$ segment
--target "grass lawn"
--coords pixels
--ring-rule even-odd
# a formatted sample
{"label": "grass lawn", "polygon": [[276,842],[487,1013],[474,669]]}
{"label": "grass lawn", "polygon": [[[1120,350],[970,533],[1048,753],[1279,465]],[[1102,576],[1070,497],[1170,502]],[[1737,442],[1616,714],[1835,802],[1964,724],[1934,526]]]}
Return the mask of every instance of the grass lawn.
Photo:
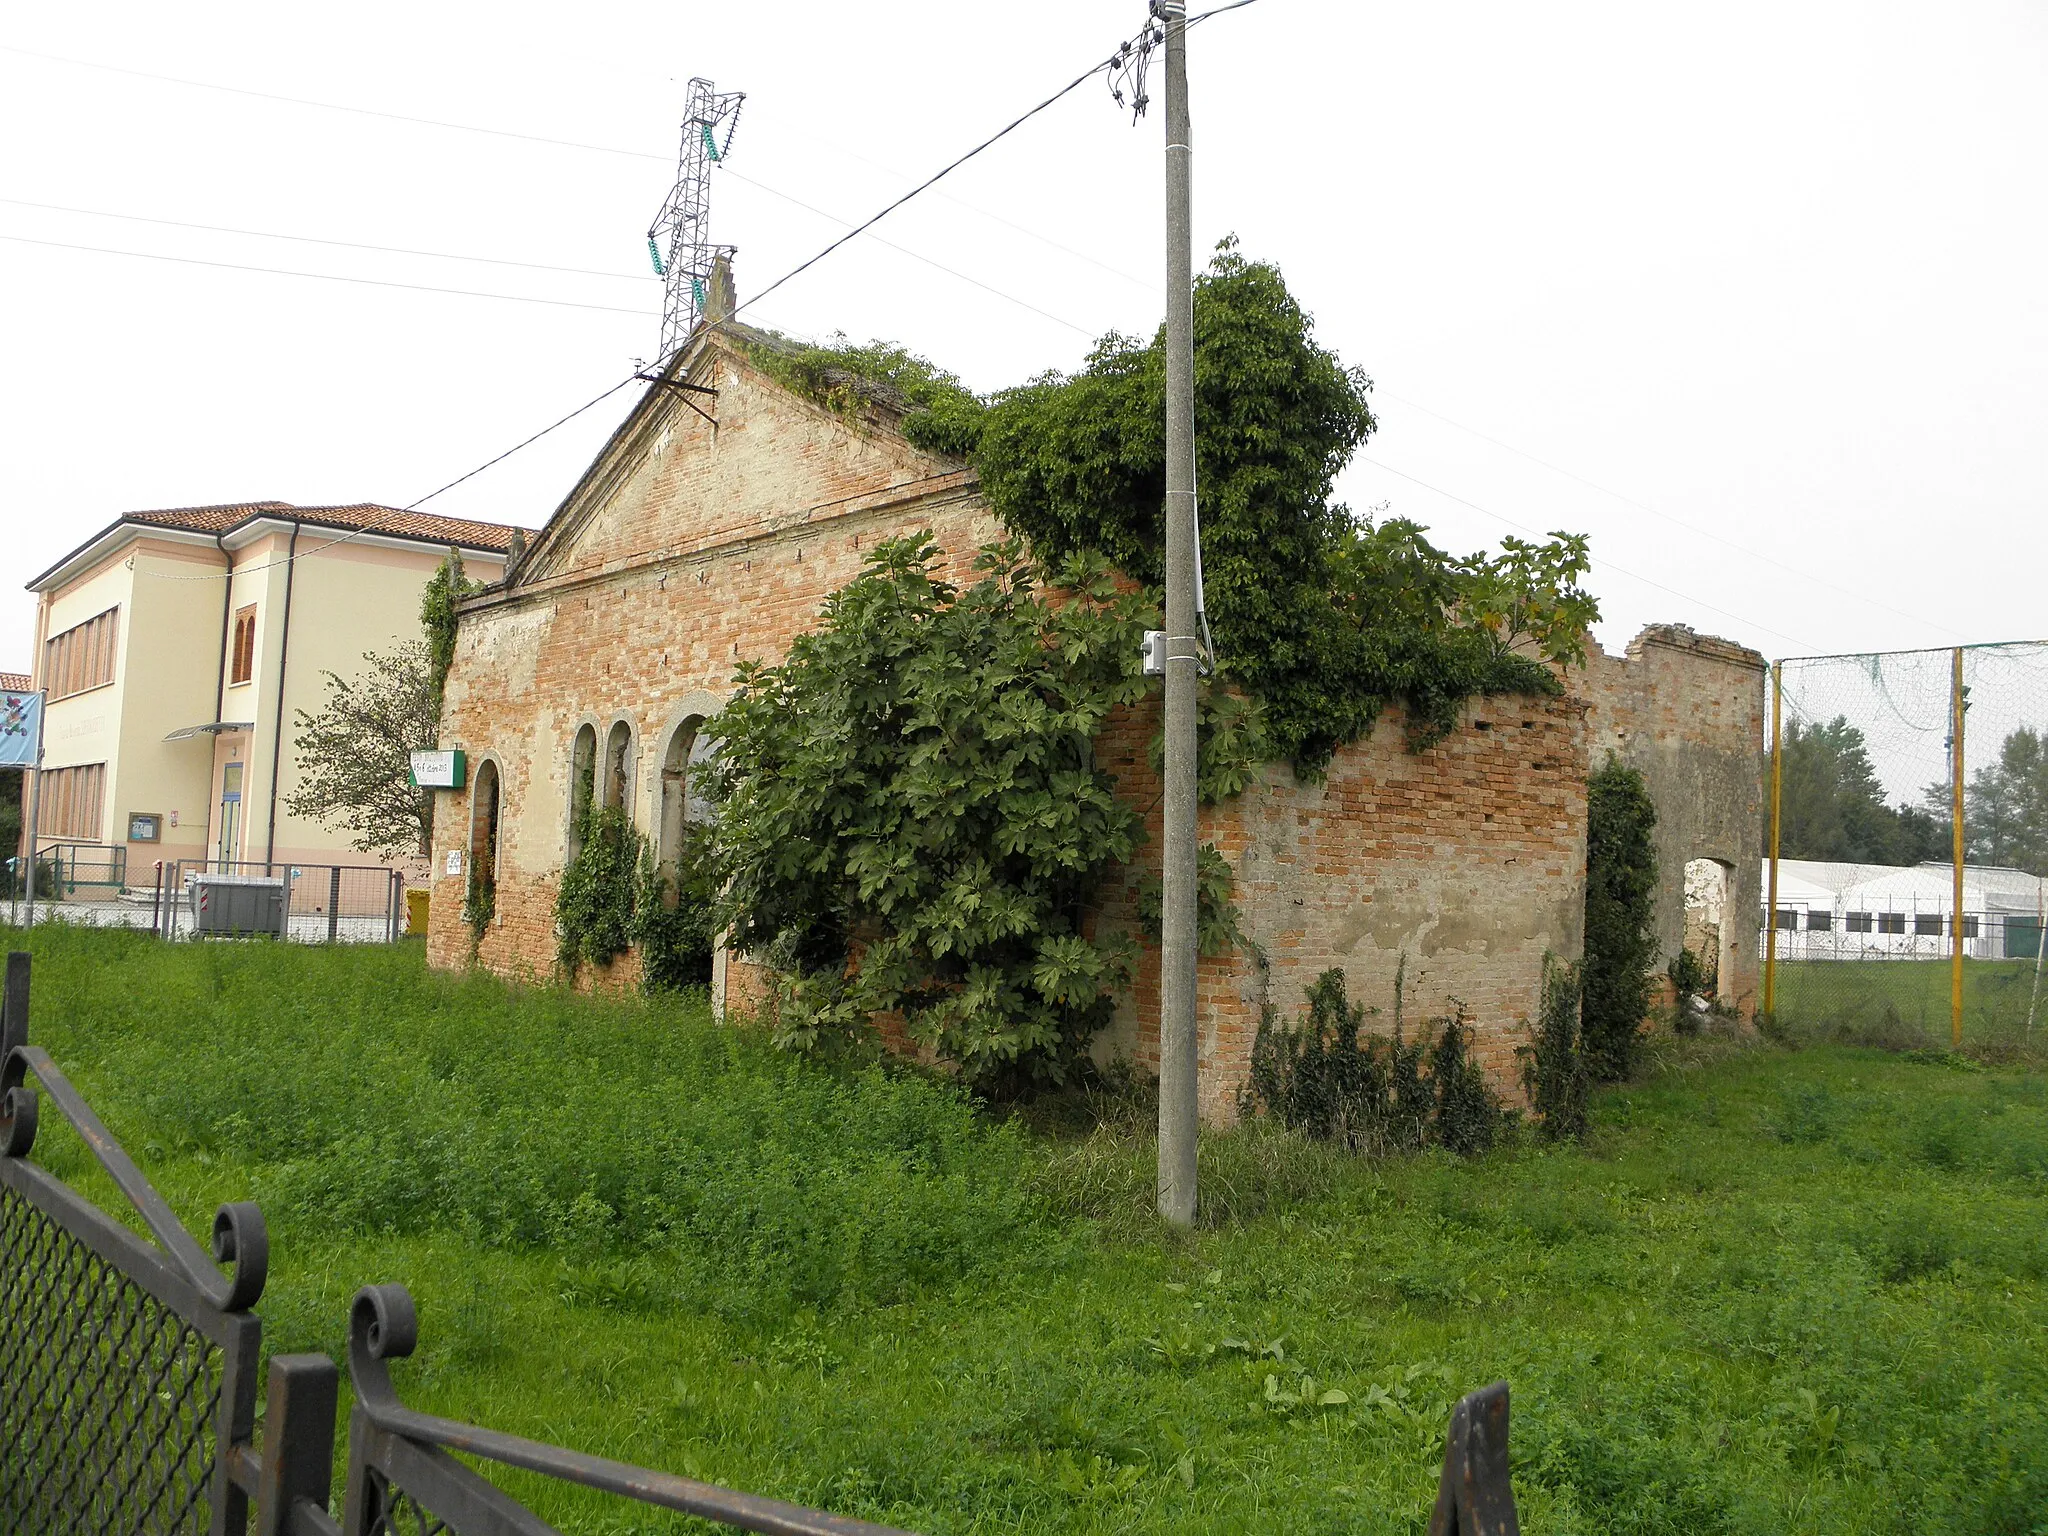
{"label": "grass lawn", "polygon": [[[1781,957],[1777,969],[1777,1011],[1779,1018],[1805,1035],[1842,1041],[1880,1044],[1894,1048],[1947,1047],[1951,1039],[1951,969],[1947,960],[1787,960]],[[2037,1001],[2035,961],[2031,960],[1964,961],[1964,1048],[1992,1054],[2034,1054],[2048,1035],[2048,977],[2043,977]],[[2028,1029],[2030,1007],[2035,1009],[2034,1030]]]}
{"label": "grass lawn", "polygon": [[[1205,1142],[1206,1227],[1177,1235],[1150,1219],[1150,1142],[1126,1122],[1057,1132],[990,1120],[945,1087],[898,1070],[801,1064],[707,1021],[702,1005],[603,1002],[424,973],[418,950],[159,944],[145,936],[46,928],[25,940],[37,955],[33,1029],[197,1232],[221,1199],[256,1196],[271,1220],[274,1270],[261,1310],[273,1348],[341,1350],[348,1298],[365,1281],[404,1280],[421,1304],[421,1353],[395,1373],[413,1405],[739,1487],[935,1532],[1421,1532],[1453,1396],[1502,1376],[1512,1382],[1517,1493],[1528,1532],[2048,1532],[2048,1082],[2035,1072],[1850,1047],[1700,1046],[1598,1100],[1583,1150],[1511,1145],[1478,1161],[1356,1162],[1286,1137],[1245,1130]],[[507,1480],[571,1532],[680,1530],[662,1515]],[[39,1160],[98,1191],[81,1148],[46,1118]]]}

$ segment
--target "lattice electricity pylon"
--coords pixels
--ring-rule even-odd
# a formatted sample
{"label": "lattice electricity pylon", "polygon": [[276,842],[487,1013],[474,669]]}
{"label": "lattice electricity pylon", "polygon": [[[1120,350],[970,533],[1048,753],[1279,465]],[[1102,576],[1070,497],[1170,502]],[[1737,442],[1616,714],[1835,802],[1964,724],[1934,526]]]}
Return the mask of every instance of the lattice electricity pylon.
{"label": "lattice electricity pylon", "polygon": [[712,245],[708,239],[710,169],[728,152],[745,93],[718,94],[708,79],[692,78],[682,130],[677,181],[647,234],[648,248],[656,273],[666,279],[660,357],[665,362],[688,337],[704,307],[717,255],[732,248]]}

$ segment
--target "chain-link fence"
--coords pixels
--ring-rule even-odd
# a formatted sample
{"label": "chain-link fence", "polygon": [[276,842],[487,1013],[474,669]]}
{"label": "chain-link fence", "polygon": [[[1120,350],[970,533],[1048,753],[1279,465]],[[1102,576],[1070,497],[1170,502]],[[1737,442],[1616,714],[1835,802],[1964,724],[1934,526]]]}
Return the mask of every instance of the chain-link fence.
{"label": "chain-link fence", "polygon": [[2048,909],[2048,642],[2018,642],[1960,648],[1787,659],[1774,667],[1763,930],[1766,1010],[1789,1029],[1890,1044],[2033,1048],[2036,1028],[2048,1029],[2043,933]]}

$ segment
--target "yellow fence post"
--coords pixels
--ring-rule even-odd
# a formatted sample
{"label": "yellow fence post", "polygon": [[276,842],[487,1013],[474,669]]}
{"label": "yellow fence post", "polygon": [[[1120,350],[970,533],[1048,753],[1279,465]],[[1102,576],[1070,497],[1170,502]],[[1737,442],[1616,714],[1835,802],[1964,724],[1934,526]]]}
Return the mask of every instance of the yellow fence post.
{"label": "yellow fence post", "polygon": [[1958,647],[1953,651],[1952,696],[1952,846],[1953,878],[1951,988],[1951,1020],[1952,1048],[1959,1050],[1962,1045],[1964,932],[1964,870],[1965,848],[1964,817],[1964,648]]}
{"label": "yellow fence post", "polygon": [[1766,943],[1763,989],[1763,1014],[1774,1018],[1776,1007],[1775,991],[1777,914],[1781,825],[1782,759],[1782,661],[1773,664],[1771,675],[1772,696],[1770,815],[1770,851],[1765,921]]}

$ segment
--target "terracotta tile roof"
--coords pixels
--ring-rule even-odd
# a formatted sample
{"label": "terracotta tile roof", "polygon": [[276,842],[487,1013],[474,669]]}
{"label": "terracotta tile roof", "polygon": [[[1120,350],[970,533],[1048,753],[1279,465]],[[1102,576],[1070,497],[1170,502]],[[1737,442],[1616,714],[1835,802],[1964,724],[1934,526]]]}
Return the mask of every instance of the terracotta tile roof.
{"label": "terracotta tile roof", "polygon": [[0,692],[13,693],[24,693],[30,691],[32,686],[32,677],[26,673],[0,672]]}
{"label": "terracotta tile roof", "polygon": [[506,551],[516,533],[526,533],[511,526],[365,503],[336,506],[299,506],[279,501],[257,501],[194,507],[125,512],[120,521],[170,527],[205,533],[221,533],[255,517],[275,516],[342,530],[368,531],[442,544],[456,543],[469,548]]}

